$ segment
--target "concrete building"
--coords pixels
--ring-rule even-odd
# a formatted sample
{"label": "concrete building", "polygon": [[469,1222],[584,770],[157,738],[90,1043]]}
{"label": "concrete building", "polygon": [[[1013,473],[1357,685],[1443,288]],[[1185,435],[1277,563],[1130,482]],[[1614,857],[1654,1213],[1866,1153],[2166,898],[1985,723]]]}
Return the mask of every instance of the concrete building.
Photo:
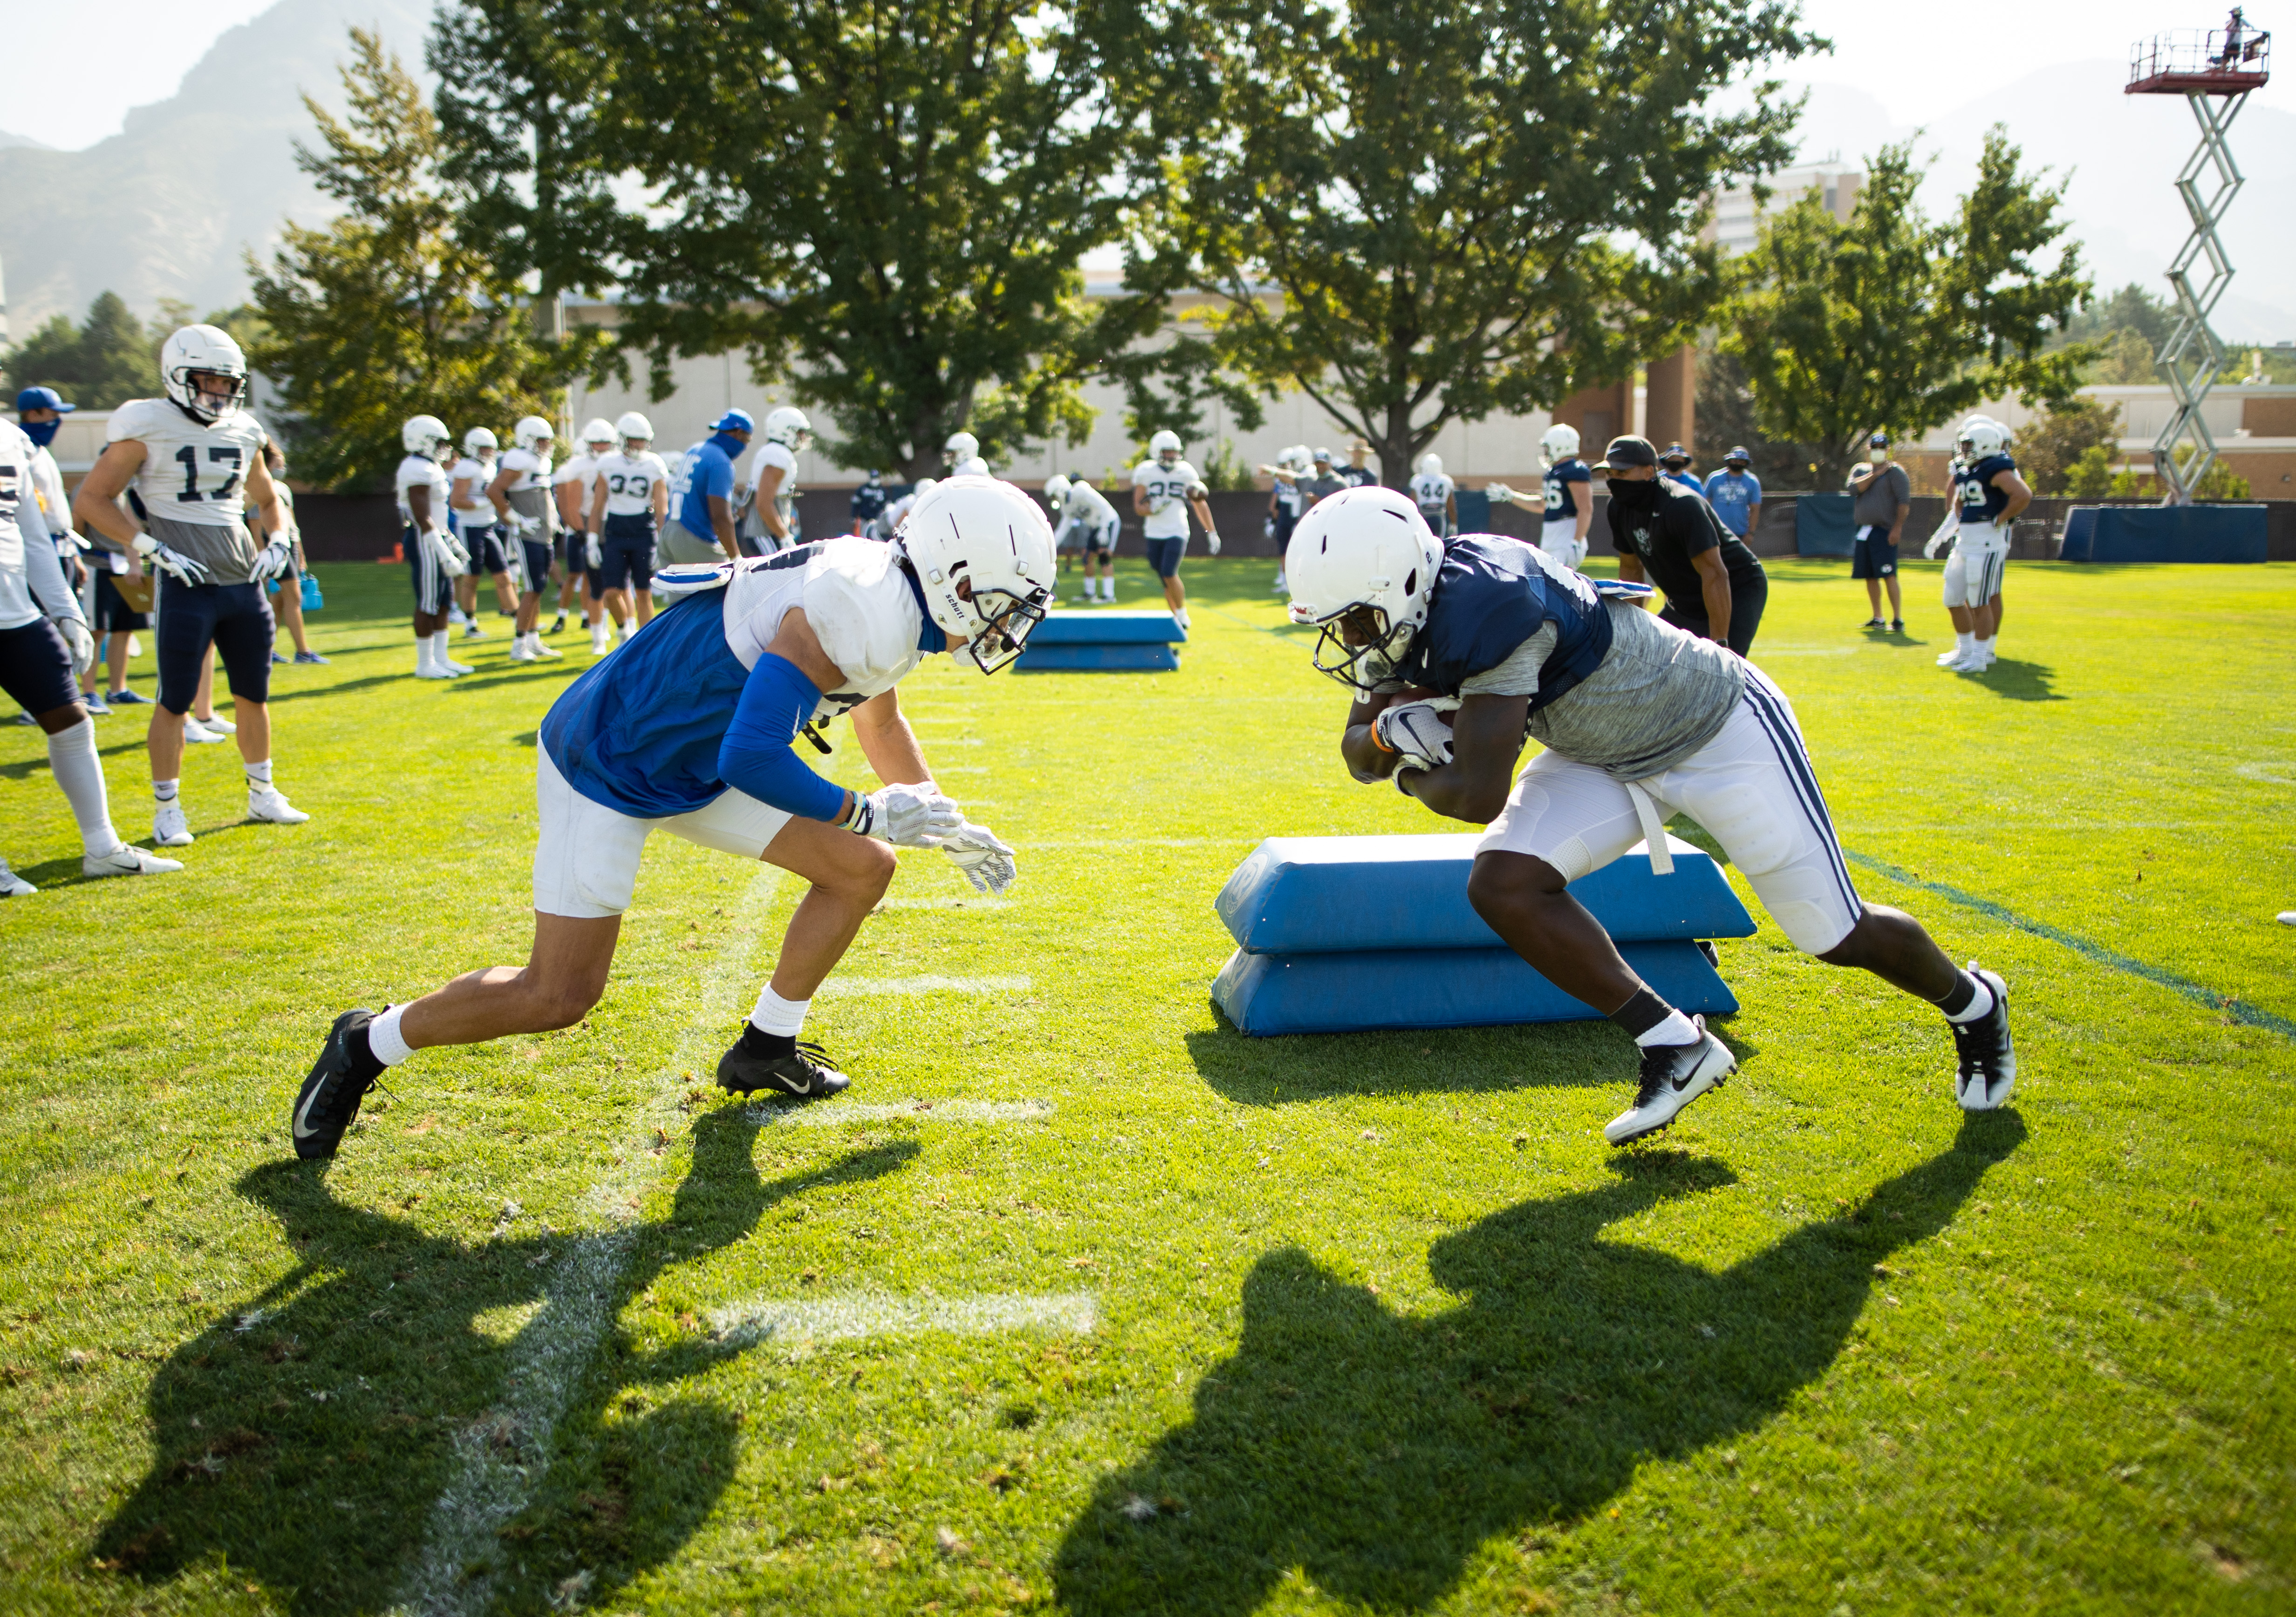
{"label": "concrete building", "polygon": [[1715,197],[1713,216],[1702,234],[1704,239],[1719,243],[1729,257],[1743,253],[1757,244],[1760,219],[1817,191],[1826,209],[1843,223],[1849,219],[1865,176],[1861,169],[1841,161],[1837,155],[1817,163],[1782,170],[1767,181],[1771,194],[1767,201],[1758,202],[1751,185],[1726,188]]}

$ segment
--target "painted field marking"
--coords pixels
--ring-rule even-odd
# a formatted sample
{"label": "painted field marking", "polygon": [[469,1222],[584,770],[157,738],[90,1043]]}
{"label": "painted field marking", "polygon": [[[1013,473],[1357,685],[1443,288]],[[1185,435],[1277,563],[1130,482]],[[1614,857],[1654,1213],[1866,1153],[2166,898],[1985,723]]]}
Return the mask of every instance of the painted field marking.
{"label": "painted field marking", "polygon": [[748,1115],[762,1126],[804,1127],[832,1127],[845,1124],[901,1120],[966,1123],[1000,1123],[1041,1120],[1053,1115],[1051,1104],[1037,1101],[999,1102],[953,1099],[931,1102],[911,1100],[883,1104],[798,1104],[760,1103],[751,1107]]}
{"label": "painted field marking", "polygon": [[1002,909],[1010,907],[1010,900],[987,896],[884,899],[875,907],[880,910]]}
{"label": "painted field marking", "polygon": [[995,1293],[950,1297],[865,1294],[808,1300],[759,1299],[712,1309],[709,1318],[719,1339],[747,1346],[773,1342],[832,1342],[927,1334],[979,1336],[1035,1329],[1067,1334],[1090,1334],[1098,1324],[1096,1299],[1090,1293]]}
{"label": "painted field marking", "polygon": [[2236,765],[2234,772],[2243,778],[2269,784],[2296,786],[2296,760],[2275,759]]}
{"label": "painted field marking", "polygon": [[2030,919],[1991,901],[1941,883],[1931,882],[1881,860],[1844,849],[1845,856],[1852,862],[1905,885],[1939,896],[2014,928],[2062,945],[2093,962],[2162,987],[2194,1003],[2296,1042],[2296,1022],[2248,1004],[2197,982],[2105,948],[2047,923]]}
{"label": "painted field marking", "polygon": [[816,997],[904,996],[943,992],[982,994],[1028,991],[1032,982],[1028,975],[960,977],[923,975],[897,978],[828,978],[816,991]]}
{"label": "painted field marking", "polygon": [[729,917],[728,937],[750,942],[721,952],[702,980],[700,1010],[637,1115],[638,1127],[619,1166],[597,1181],[585,1201],[607,1228],[564,1243],[550,1269],[543,1305],[511,1344],[503,1400],[455,1435],[449,1480],[434,1505],[421,1552],[404,1579],[394,1612],[442,1617],[480,1611],[490,1605],[492,1577],[464,1575],[501,1547],[497,1531],[526,1507],[535,1482],[547,1472],[556,1424],[611,1322],[633,1240],[628,1227],[643,1188],[660,1173],[660,1162],[639,1143],[674,1125],[685,1074],[715,1054],[714,1045],[749,993],[751,966],[783,873],[762,865]]}
{"label": "painted field marking", "polygon": [[1181,838],[1056,839],[1029,841],[1016,846],[1021,854],[1036,850],[1100,850],[1143,848],[1162,848],[1177,849],[1257,843],[1261,838],[1255,836],[1238,836],[1227,838],[1185,837]]}

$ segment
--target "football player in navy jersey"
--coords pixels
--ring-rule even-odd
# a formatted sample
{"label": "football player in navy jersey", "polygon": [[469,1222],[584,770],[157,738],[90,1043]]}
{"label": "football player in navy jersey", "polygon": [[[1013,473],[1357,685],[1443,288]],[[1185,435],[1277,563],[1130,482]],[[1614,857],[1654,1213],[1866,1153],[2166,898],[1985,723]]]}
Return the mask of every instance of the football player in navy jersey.
{"label": "football player in navy jersey", "polygon": [[849,504],[853,534],[859,537],[880,538],[889,537],[880,530],[878,525],[887,507],[888,499],[881,471],[872,468],[866,473],[863,484],[857,488]]}
{"label": "football player in navy jersey", "polygon": [[[1664,821],[1686,813],[1712,834],[1792,942],[1832,964],[1861,967],[1942,1009],[1957,1042],[1956,1100],[1969,1111],[2000,1106],[2014,1084],[2005,982],[1994,973],[1956,969],[1911,916],[1862,902],[1855,891],[1791,706],[1775,686],[1726,646],[1685,634],[1641,609],[1642,586],[1588,581],[1523,541],[1485,533],[1439,542],[1406,496],[1363,488],[1320,503],[1300,524],[1287,558],[1293,622],[1322,628],[1314,663],[1355,692],[1340,750],[1357,781],[1389,781],[1439,814],[1484,826],[1468,891],[1477,913],[1536,971],[1620,1025],[1644,1051],[1636,1100],[1604,1129],[1614,1145],[1659,1130],[1736,1065],[1727,1047],[1646,986],[1566,886],[1645,841],[1656,873],[1671,872]],[[1533,738],[1546,748],[1515,780],[1521,752]]]}
{"label": "football player in navy jersey", "polygon": [[[847,535],[734,563],[668,570],[658,580],[673,603],[642,633],[567,687],[540,725],[537,761],[539,837],[534,865],[535,938],[527,964],[474,971],[411,1003],[339,1015],[299,1096],[291,1126],[299,1156],[331,1156],[379,1075],[418,1049],[564,1027],[579,1021],[603,993],[645,841],[653,830],[790,871],[812,885],[792,915],[772,976],[716,1075],[722,1088],[815,1099],[847,1087],[818,1046],[798,1043],[811,998],[886,890],[898,846],[942,848],[980,891],[1002,893],[1015,877],[1013,849],[966,818],[939,787],[898,704],[895,685],[931,653],[945,653],[988,674],[1015,660],[1048,607],[1055,575],[1050,528],[1029,495],[992,479],[958,478],[939,484],[890,546]],[[793,749],[800,732],[849,711],[858,744],[883,786],[874,792],[850,792],[814,773]]]}
{"label": "football player in navy jersey", "polygon": [[[1580,436],[1576,428],[1557,422],[1541,437],[1540,450],[1545,465],[1540,502],[1544,509],[1538,546],[1562,568],[1575,570],[1584,562],[1594,511],[1592,471],[1579,457]],[[1507,485],[1495,482],[1486,486],[1485,493],[1496,503],[1523,505],[1533,503]]]}
{"label": "football player in navy jersey", "polygon": [[1995,660],[2000,618],[2000,597],[2013,519],[2030,505],[2032,495],[2007,453],[2007,431],[1990,418],[1977,415],[1964,423],[1957,438],[1959,454],[1947,521],[1924,547],[1930,558],[1949,539],[1955,546],[1945,570],[1944,599],[1956,635],[1956,648],[1937,659],[1940,666],[1957,673],[1982,673]]}

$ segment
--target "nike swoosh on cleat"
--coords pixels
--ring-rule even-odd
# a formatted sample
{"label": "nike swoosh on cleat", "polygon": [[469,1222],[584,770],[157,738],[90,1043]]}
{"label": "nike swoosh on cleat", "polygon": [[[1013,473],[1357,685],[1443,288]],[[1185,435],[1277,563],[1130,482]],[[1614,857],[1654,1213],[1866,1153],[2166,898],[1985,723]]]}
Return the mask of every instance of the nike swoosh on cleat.
{"label": "nike swoosh on cleat", "polygon": [[318,1097],[324,1087],[324,1079],[314,1083],[309,1093],[304,1099],[294,1120],[294,1135],[299,1139],[310,1137],[318,1131],[306,1127],[308,1112]]}

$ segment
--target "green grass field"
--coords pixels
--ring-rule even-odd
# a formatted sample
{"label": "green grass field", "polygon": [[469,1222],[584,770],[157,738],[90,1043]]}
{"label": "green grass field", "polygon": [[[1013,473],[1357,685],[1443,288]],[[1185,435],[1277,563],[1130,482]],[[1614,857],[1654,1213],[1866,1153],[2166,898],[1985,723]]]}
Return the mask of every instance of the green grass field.
{"label": "green grass field", "polygon": [[[324,668],[279,669],[277,776],[308,826],[248,825],[232,748],[193,748],[184,779],[196,841],[179,876],[87,883],[36,731],[0,727],[0,850],[45,891],[1,906],[0,1611],[15,1612],[1465,1613],[2286,1612],[2296,1600],[2296,1265],[2288,1103],[2296,1067],[2296,907],[2294,568],[2013,568],[2004,661],[1985,679],[1943,675],[1935,566],[1909,571],[1910,637],[1866,638],[1864,593],[1834,564],[1779,562],[1758,658],[1795,700],[1862,888],[2009,978],[2022,1059],[2013,1110],[1965,1122],[1950,1100],[1951,1041],[1927,1007],[1793,954],[1775,927],[1722,948],[1742,1072],[1657,1143],[1614,1153],[1598,1133],[1630,1091],[1632,1047],[1609,1025],[1252,1042],[1225,1028],[1206,995],[1230,948],[1212,898],[1263,835],[1453,830],[1338,765],[1339,690],[1310,671],[1256,560],[1190,564],[1197,632],[1177,676],[972,676],[935,660],[902,693],[942,782],[1021,850],[1009,900],[977,901],[939,854],[906,854],[890,898],[816,1005],[812,1029],[857,1079],[847,1098],[802,1113],[722,1101],[708,1076],[769,966],[795,882],[665,837],[652,844],[608,997],[578,1030],[412,1060],[326,1168],[293,1160],[287,1107],[331,1016],[524,956],[536,726],[586,648],[541,671],[510,666],[499,628],[453,686],[412,681],[401,569],[324,569]],[[140,718],[97,720],[122,832],[150,828]]]}

